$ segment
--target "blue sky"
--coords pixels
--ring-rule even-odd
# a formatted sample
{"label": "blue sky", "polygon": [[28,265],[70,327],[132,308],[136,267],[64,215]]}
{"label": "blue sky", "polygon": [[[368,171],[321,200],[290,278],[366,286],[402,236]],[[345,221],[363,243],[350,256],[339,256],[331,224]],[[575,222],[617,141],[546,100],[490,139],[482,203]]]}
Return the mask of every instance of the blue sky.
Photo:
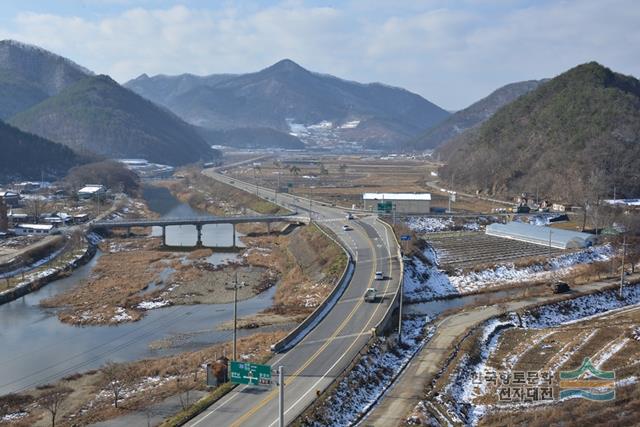
{"label": "blue sky", "polygon": [[461,109],[506,83],[554,76],[580,63],[595,60],[619,72],[640,77],[640,3],[635,0],[568,0],[564,1],[462,0],[383,1],[379,0],[311,1],[253,1],[85,0],[3,1],[0,13],[0,38],[10,38],[37,45],[61,54],[98,73],[106,73],[122,83],[143,73],[154,74],[249,72],[263,68],[283,58],[290,58],[308,69],[362,82],[378,81],[412,90],[446,109]]}

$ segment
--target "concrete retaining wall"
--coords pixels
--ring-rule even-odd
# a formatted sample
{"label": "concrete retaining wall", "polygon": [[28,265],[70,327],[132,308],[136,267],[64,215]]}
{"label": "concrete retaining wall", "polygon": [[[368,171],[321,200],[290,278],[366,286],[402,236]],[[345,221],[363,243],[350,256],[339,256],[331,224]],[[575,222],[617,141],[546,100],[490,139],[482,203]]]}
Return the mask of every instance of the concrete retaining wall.
{"label": "concrete retaining wall", "polygon": [[346,288],[351,279],[355,266],[351,256],[341,243],[340,243],[319,226],[317,227],[330,239],[341,248],[347,257],[348,262],[337,284],[327,298],[299,325],[284,338],[275,344],[271,346],[271,350],[276,353],[282,352],[287,350],[294,346],[304,338],[326,315],[331,310]]}
{"label": "concrete retaining wall", "polygon": [[97,246],[87,241],[87,246],[83,255],[61,268],[57,268],[49,274],[42,277],[39,277],[29,282],[20,284],[13,288],[0,293],[0,304],[3,304],[12,301],[41,288],[47,284],[53,281],[66,276],[67,273],[86,263],[96,254]]}

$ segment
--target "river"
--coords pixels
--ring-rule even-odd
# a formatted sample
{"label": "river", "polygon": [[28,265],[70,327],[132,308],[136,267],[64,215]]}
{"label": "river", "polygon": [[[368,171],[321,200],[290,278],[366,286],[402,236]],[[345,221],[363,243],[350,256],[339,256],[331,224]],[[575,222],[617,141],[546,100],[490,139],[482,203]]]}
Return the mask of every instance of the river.
{"label": "river", "polygon": [[[18,391],[54,381],[72,373],[98,368],[108,360],[119,361],[128,361],[177,353],[183,351],[197,349],[230,339],[232,332],[216,330],[216,326],[232,318],[233,304],[221,304],[186,306],[175,306],[152,310],[140,321],[112,326],[88,326],[80,327],[63,324],[57,319],[56,310],[40,308],[39,301],[71,288],[90,274],[101,255],[99,251],[88,264],[79,268],[69,277],[55,281],[40,289],[19,299],[0,306],[0,395]],[[197,216],[202,214],[179,202],[166,189],[146,188],[144,194],[150,208],[162,216],[171,217]],[[239,316],[248,316],[271,306],[275,287],[257,296],[237,303]],[[211,228],[204,231],[205,244],[231,243],[231,229]],[[179,337],[177,345],[168,349],[154,350],[149,346],[153,341]],[[171,230],[173,242],[178,245],[188,245],[189,230]],[[210,261],[222,262],[227,258],[237,256],[232,253],[216,253]],[[239,336],[254,333],[256,330],[239,330]]]}

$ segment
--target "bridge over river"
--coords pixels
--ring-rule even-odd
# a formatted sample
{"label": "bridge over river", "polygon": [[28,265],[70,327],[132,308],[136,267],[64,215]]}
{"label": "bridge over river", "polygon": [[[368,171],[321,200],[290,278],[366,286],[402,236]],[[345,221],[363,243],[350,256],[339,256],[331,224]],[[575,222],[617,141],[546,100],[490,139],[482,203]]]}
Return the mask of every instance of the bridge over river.
{"label": "bridge over river", "polygon": [[127,229],[129,234],[131,228],[136,227],[160,227],[162,231],[163,244],[166,244],[166,227],[171,226],[183,226],[188,225],[195,226],[197,233],[197,241],[196,246],[202,246],[202,226],[212,224],[231,224],[233,227],[233,242],[236,242],[236,224],[247,223],[265,223],[269,226],[272,223],[309,223],[309,217],[299,215],[295,213],[288,215],[251,215],[229,216],[207,216],[172,218],[144,219],[133,219],[96,221],[90,225],[90,229],[97,232],[115,229]]}

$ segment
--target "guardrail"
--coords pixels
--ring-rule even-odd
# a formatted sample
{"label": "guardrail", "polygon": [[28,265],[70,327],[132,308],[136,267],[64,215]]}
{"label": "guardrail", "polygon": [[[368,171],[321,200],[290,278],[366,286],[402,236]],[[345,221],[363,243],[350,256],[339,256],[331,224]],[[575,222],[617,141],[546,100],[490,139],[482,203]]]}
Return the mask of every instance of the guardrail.
{"label": "guardrail", "polygon": [[320,226],[316,223],[317,228],[342,249],[347,257],[347,263],[337,284],[327,298],[301,323],[285,337],[275,344],[271,346],[271,350],[275,353],[286,351],[301,341],[326,315],[331,310],[342,294],[351,280],[355,266],[353,259],[350,253],[345,249],[343,245],[330,235]]}
{"label": "guardrail", "polygon": [[392,319],[394,310],[399,306],[399,304],[403,287],[404,273],[404,263],[400,249],[400,245],[396,235],[392,227],[387,223],[377,218],[378,221],[383,224],[383,226],[389,229],[393,236],[396,244],[396,248],[400,271],[399,278],[399,284],[392,301],[383,317],[375,328],[377,335],[381,335],[388,327],[389,323]]}

